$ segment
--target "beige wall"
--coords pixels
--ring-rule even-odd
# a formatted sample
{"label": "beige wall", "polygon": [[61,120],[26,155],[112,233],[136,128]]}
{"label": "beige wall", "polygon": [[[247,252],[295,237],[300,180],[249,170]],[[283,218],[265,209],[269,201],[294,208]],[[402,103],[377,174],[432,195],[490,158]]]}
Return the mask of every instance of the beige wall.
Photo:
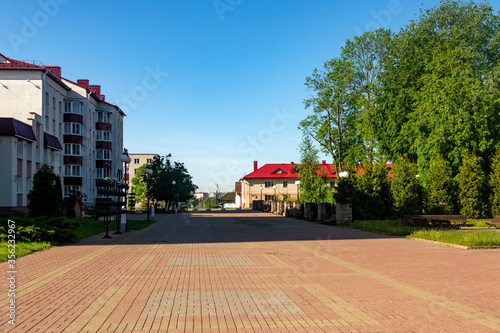
{"label": "beige wall", "polygon": [[[298,178],[283,178],[279,179],[271,178],[268,179],[264,178],[259,179],[242,179],[242,208],[249,208],[253,200],[261,200],[261,194],[264,201],[267,195],[272,196],[276,193],[277,198],[281,200],[286,193],[295,201],[297,197],[297,186],[295,182]],[[266,182],[273,182],[274,185],[276,185],[276,192],[272,186],[266,187]],[[287,182],[287,187],[284,186],[284,182]],[[262,191],[259,189],[262,185]]]}
{"label": "beige wall", "polygon": [[153,160],[155,156],[160,156],[157,154],[133,154],[129,153],[129,157],[131,158],[131,162],[128,166],[129,182],[129,190],[131,190],[131,185],[132,187],[131,181],[135,176],[135,170],[142,166],[143,165],[148,164],[148,160]]}

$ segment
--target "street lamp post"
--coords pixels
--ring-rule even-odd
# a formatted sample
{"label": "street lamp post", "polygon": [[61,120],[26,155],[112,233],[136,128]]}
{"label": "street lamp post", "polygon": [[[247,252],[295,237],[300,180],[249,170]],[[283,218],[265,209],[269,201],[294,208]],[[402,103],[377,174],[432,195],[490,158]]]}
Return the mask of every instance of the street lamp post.
{"label": "street lamp post", "polygon": [[173,209],[175,215],[177,211],[175,203],[175,188],[176,182],[174,179],[172,182],[173,187],[172,185],[172,187],[173,199],[172,197]]}
{"label": "street lamp post", "polygon": [[299,196],[300,191],[299,186],[301,182],[302,181],[299,180],[295,181],[296,186],[297,184],[297,202],[300,202],[300,194]]}
{"label": "street lamp post", "polygon": [[261,196],[260,200],[263,201],[263,196],[262,192],[263,190],[263,186],[260,186]]}
{"label": "street lamp post", "polygon": [[147,219],[149,222],[150,218],[150,201],[149,184],[149,180],[151,173],[152,175],[152,170],[148,167],[146,167],[143,172],[147,174]]}
{"label": "street lamp post", "polygon": [[127,196],[129,188],[128,186],[129,184],[127,173],[128,168],[127,166],[131,161],[131,159],[128,154],[128,150],[124,147],[123,153],[121,157],[121,160],[124,164],[124,182],[127,186],[125,190],[126,190],[125,197],[124,196],[125,201],[124,204],[125,208],[125,212],[122,215],[121,222],[122,226],[124,223],[124,231],[127,231],[127,222],[126,218],[127,206]]}
{"label": "street lamp post", "polygon": [[274,191],[274,201],[277,201],[276,195],[276,191],[277,185],[273,185]]}

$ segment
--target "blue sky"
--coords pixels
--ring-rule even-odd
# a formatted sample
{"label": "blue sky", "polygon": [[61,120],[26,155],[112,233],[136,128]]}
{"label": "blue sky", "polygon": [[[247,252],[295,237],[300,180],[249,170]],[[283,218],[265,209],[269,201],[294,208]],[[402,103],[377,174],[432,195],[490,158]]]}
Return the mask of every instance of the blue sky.
{"label": "blue sky", "polygon": [[[252,160],[258,160],[259,164],[297,162],[301,159],[297,148],[302,138],[297,125],[307,114],[302,101],[311,94],[304,86],[305,78],[326,60],[337,57],[344,42],[365,31],[383,27],[397,31],[417,15],[420,8],[431,8],[439,2],[422,0],[346,1],[321,0],[295,1],[229,0],[125,1],[30,0],[18,5],[3,6],[0,16],[2,27],[0,37],[0,53],[19,60],[38,60],[47,65],[61,66],[63,76],[71,80],[89,79],[91,84],[99,84],[108,102],[117,103],[126,113],[124,146],[132,153],[172,154],[172,159],[184,162],[201,191],[214,191],[217,183],[222,191],[232,191],[236,181],[253,170]],[[330,163],[332,158],[321,156]]]}

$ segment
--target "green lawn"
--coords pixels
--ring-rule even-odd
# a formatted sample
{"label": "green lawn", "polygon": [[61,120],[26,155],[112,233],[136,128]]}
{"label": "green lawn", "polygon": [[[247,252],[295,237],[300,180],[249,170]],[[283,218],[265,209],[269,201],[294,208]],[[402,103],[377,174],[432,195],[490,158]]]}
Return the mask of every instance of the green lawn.
{"label": "green lawn", "polygon": [[[51,247],[51,243],[41,242],[34,242],[30,243],[18,242],[15,244],[16,254],[15,259],[34,252],[43,250]],[[4,241],[0,241],[0,262],[7,261],[9,253],[8,250],[8,243]]]}
{"label": "green lawn", "polygon": [[[77,241],[101,233],[105,232],[104,222],[89,217],[78,219],[78,221],[82,225],[76,229]],[[16,242],[16,259],[33,252],[43,250],[53,246],[52,244],[45,242],[32,242],[30,243]],[[140,230],[145,228],[155,222],[153,221],[147,221],[127,220],[127,224],[128,230]],[[3,240],[0,244],[0,262],[7,260],[9,254],[8,251],[8,243]],[[111,233],[116,231],[116,223],[112,220],[109,231]]]}
{"label": "green lawn", "polygon": [[[467,246],[476,247],[474,246],[483,247],[500,246],[500,232],[495,230],[438,230],[414,227],[406,226],[399,226],[396,220],[387,220],[385,221],[354,221],[341,224],[344,226],[367,231],[380,232],[395,236],[404,236],[408,238],[420,238],[440,242]],[[474,220],[469,223],[468,226],[484,227],[487,220]]]}

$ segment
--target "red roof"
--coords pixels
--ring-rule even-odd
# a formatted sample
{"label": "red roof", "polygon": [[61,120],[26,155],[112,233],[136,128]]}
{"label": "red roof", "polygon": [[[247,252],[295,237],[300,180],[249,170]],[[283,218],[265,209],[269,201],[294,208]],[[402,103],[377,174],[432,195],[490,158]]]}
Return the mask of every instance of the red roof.
{"label": "red roof", "polygon": [[[270,178],[299,178],[298,170],[299,164],[285,163],[287,164],[266,164],[253,172],[243,177],[243,179]],[[329,164],[323,163],[318,165],[325,175],[329,178],[336,178],[336,174],[334,170],[334,164]],[[387,167],[390,171],[392,168],[392,164],[387,164]],[[363,169],[361,165],[357,166],[362,173]],[[389,177],[392,177],[392,173],[389,172]]]}
{"label": "red roof", "polygon": [[[243,177],[243,179],[268,178],[299,178],[298,169],[298,164],[285,163],[287,164],[266,164],[255,171]],[[319,165],[321,169],[328,178],[334,178],[336,177],[333,164],[328,164],[324,163]]]}

